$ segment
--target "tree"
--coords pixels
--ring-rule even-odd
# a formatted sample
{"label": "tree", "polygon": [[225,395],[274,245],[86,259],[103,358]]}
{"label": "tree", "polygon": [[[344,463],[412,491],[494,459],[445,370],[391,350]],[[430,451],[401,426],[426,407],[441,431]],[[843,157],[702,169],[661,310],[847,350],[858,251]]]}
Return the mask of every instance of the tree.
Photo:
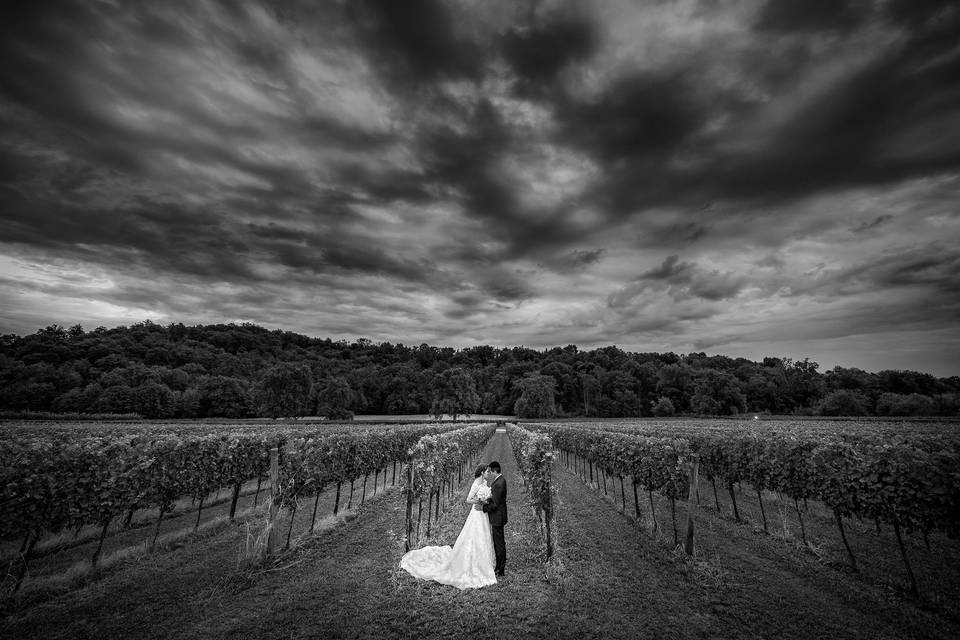
{"label": "tree", "polygon": [[936,414],[943,416],[953,416],[960,415],[960,394],[952,393],[947,393],[945,394],[941,394],[938,398]]}
{"label": "tree", "polygon": [[540,374],[550,376],[556,381],[556,401],[559,406],[558,411],[565,413],[574,413],[578,411],[580,406],[580,399],[579,382],[576,371],[569,365],[561,362],[553,361],[541,368]]}
{"label": "tree", "polygon": [[863,394],[856,391],[841,389],[829,393],[825,398],[818,403],[816,411],[817,415],[830,416],[860,416],[869,414],[868,408],[869,401]]}
{"label": "tree", "polygon": [[[581,373],[579,377],[585,417],[591,415],[591,405],[590,400],[596,396],[599,388],[599,383],[596,377],[588,373]],[[596,409],[593,407],[593,413],[596,414]]]}
{"label": "tree", "polygon": [[279,363],[266,370],[257,384],[257,397],[262,413],[273,418],[282,417],[300,417],[310,412],[311,398],[313,389],[312,374],[307,366],[288,363]]}
{"label": "tree", "polygon": [[658,398],[656,394],[656,389],[658,380],[657,369],[653,362],[647,361],[635,365],[632,369],[632,375],[636,379],[638,388],[637,392],[639,412],[640,416],[645,415],[643,408],[650,407],[655,403]]}
{"label": "tree", "polygon": [[61,341],[65,339],[68,335],[67,331],[63,326],[56,324],[52,324],[43,329],[38,330],[36,335],[52,340]]}
{"label": "tree", "polygon": [[165,385],[161,383],[149,381],[132,389],[132,399],[134,411],[146,418],[153,418],[168,417],[174,413],[175,407],[173,392]]}
{"label": "tree", "polygon": [[196,387],[191,387],[181,392],[177,392],[174,397],[174,412],[177,418],[197,418],[200,414],[200,390]]}
{"label": "tree", "polygon": [[692,372],[689,366],[683,362],[679,364],[669,364],[662,367],[658,373],[657,391],[659,395],[669,398],[676,410],[683,411],[687,405],[689,400]]}
{"label": "tree", "polygon": [[181,368],[170,369],[162,367],[157,369],[160,381],[172,390],[177,391],[183,391],[190,386],[191,376]]}
{"label": "tree", "polygon": [[596,413],[602,417],[639,416],[641,413],[637,394],[638,386],[637,380],[626,371],[619,369],[600,371],[598,378],[600,389],[599,397],[596,402]]}
{"label": "tree", "polygon": [[160,382],[160,376],[158,372],[155,368],[136,363],[128,366],[115,368],[102,375],[99,381],[102,387],[107,388],[118,385],[138,386],[150,382]]}
{"label": "tree", "polygon": [[652,412],[654,416],[659,417],[673,416],[675,412],[674,405],[670,399],[664,396],[659,398],[657,402],[652,407]]}
{"label": "tree", "polygon": [[381,367],[374,365],[367,365],[351,370],[348,378],[351,388],[356,391],[355,404],[358,413],[379,414],[383,413],[383,402],[386,395],[385,386],[387,379]]}
{"label": "tree", "polygon": [[721,406],[715,399],[707,395],[698,392],[693,395],[690,400],[690,409],[694,414],[705,415],[719,415],[721,412]]}
{"label": "tree", "polygon": [[224,376],[204,376],[198,380],[197,388],[199,399],[197,412],[199,417],[220,417],[237,418],[250,416],[250,397],[245,381],[235,378]]}
{"label": "tree", "polygon": [[803,408],[813,407],[819,399],[823,396],[825,387],[822,375],[818,373],[819,364],[804,357],[803,361],[793,362],[789,359],[784,359],[785,369],[788,385],[788,392],[796,407]]}
{"label": "tree", "polygon": [[698,371],[693,382],[694,393],[690,400],[691,411],[701,414],[718,415],[739,414],[746,410],[746,398],[741,389],[740,381],[733,375],[728,372],[707,368]]}
{"label": "tree", "polygon": [[384,394],[383,409],[389,414],[415,414],[422,413],[421,406],[422,395],[421,390],[416,383],[416,373],[404,367],[391,367],[390,370],[395,374],[388,378],[384,387]]}
{"label": "tree", "polygon": [[345,378],[341,377],[333,377],[326,382],[317,394],[317,413],[331,419],[341,420],[353,418],[354,414],[352,410],[356,397],[355,393]]}
{"label": "tree", "polygon": [[132,389],[126,385],[116,385],[106,389],[100,395],[97,402],[96,408],[99,412],[106,413],[130,413],[134,411],[134,402]]}
{"label": "tree", "polygon": [[[404,414],[429,412],[438,398],[436,374],[455,366],[470,376],[485,413],[512,414],[524,392],[520,382],[529,374],[551,376],[555,381],[554,407],[559,415],[632,416],[648,414],[661,397],[669,398],[676,413],[714,409],[703,397],[717,403],[720,415],[749,409],[774,413],[836,411],[844,395],[826,401],[829,393],[842,390],[863,395],[868,413],[876,413],[880,394],[892,394],[879,403],[881,414],[960,414],[960,377],[940,378],[914,371],[888,370],[872,373],[840,366],[821,374],[815,361],[770,357],[757,362],[720,355],[660,353],[630,353],[613,346],[580,352],[574,344],[540,351],[524,347],[497,348],[483,345],[460,350],[423,344],[418,347],[312,337],[245,324],[190,325],[144,323],[86,331],[79,325],[51,325],[30,335],[0,335],[0,411],[98,411],[100,405],[164,415],[165,393],[154,384],[164,385],[173,393],[172,414],[181,417],[299,414],[309,412],[289,396],[303,397],[303,391],[263,373],[278,363],[309,370],[311,380],[346,379],[350,391],[349,408],[330,406],[342,418],[350,412]],[[844,405],[844,412],[859,411],[859,396]],[[122,388],[108,393],[100,404],[100,396],[113,386]],[[316,387],[308,405],[320,395]]]}
{"label": "tree", "polygon": [[878,399],[876,409],[877,415],[886,416],[927,416],[936,414],[937,405],[935,400],[928,396],[916,393],[905,394],[889,393],[882,393]]}
{"label": "tree", "polygon": [[433,401],[431,405],[430,413],[438,418],[445,414],[450,414],[455,420],[458,415],[475,413],[480,404],[480,398],[476,391],[474,380],[466,370],[460,367],[454,367],[443,371],[434,378],[433,387]]}
{"label": "tree", "polygon": [[556,381],[552,376],[534,374],[517,381],[516,384],[521,391],[521,395],[514,406],[514,413],[521,418],[554,418],[557,414],[555,399]]}
{"label": "tree", "polygon": [[86,408],[83,404],[83,392],[81,388],[76,387],[69,390],[55,399],[52,406],[54,411],[60,413],[82,412]]}
{"label": "tree", "polygon": [[[482,394],[484,413],[508,414],[512,411],[517,399],[519,399],[519,391],[513,386],[513,381],[523,376],[520,372],[515,375],[502,369],[497,371],[491,376]],[[478,391],[478,395],[482,393]]]}

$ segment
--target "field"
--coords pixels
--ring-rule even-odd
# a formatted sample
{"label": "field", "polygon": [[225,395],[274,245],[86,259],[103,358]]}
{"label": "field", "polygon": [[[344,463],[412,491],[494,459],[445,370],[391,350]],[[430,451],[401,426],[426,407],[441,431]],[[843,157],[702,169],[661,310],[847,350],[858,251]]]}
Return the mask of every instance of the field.
{"label": "field", "polygon": [[[348,484],[327,482],[317,494],[305,489],[292,494],[295,507],[280,510],[278,550],[268,562],[255,562],[250,552],[268,514],[263,486],[258,496],[256,477],[242,479],[233,523],[228,519],[232,482],[204,497],[207,504],[198,518],[198,501],[182,494],[162,521],[157,547],[149,552],[159,510],[144,504],[127,525],[118,517],[106,529],[93,525],[41,536],[20,591],[9,594],[22,537],[7,535],[0,550],[8,569],[0,633],[5,638],[397,637],[674,638],[832,637],[837,638],[960,638],[960,542],[936,528],[899,532],[919,591],[912,594],[895,529],[882,519],[843,517],[845,545],[832,510],[815,497],[795,503],[780,492],[756,488],[743,479],[714,493],[714,483],[699,475],[694,556],[682,551],[688,495],[678,498],[670,488],[633,495],[633,477],[618,472],[595,444],[637,437],[648,447],[666,432],[695,444],[699,434],[721,434],[725,444],[745,429],[764,435],[766,429],[811,436],[819,442],[891,442],[920,451],[935,446],[955,456],[959,425],[934,422],[813,422],[758,425],[747,422],[678,420],[662,422],[635,421],[532,423],[519,425],[532,432],[552,434],[556,457],[552,475],[555,554],[547,561],[543,537],[507,433],[450,423],[436,426],[429,437],[438,442],[481,437],[483,444],[449,469],[462,470],[476,460],[500,459],[510,488],[510,521],[507,527],[507,577],[495,586],[473,592],[417,581],[396,567],[404,551],[405,505],[403,460],[395,473],[389,456],[369,459],[376,476],[362,466],[329,478],[356,476],[352,501]],[[462,500],[472,477],[455,471],[436,478],[443,504],[427,538],[425,514],[413,545],[452,544],[467,512]],[[145,433],[180,431],[178,443],[191,442],[190,431],[215,431],[228,440],[255,434],[285,434],[290,448],[299,441],[288,427],[264,423],[239,427],[167,424],[102,427],[95,437],[138,438]],[[345,435],[361,429],[373,444],[431,425],[361,425],[323,425],[322,442],[344,442]],[[19,426],[4,430],[2,445],[50,434],[81,433],[85,426]],[[299,467],[310,468],[316,447],[302,444],[281,466],[291,479]],[[97,568],[89,561],[105,531]]]}

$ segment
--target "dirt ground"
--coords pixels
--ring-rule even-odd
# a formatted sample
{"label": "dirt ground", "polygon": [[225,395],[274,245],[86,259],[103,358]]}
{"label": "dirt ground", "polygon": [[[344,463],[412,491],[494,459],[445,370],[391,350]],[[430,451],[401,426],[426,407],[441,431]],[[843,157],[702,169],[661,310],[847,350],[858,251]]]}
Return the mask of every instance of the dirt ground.
{"label": "dirt ground", "polygon": [[[270,568],[237,569],[238,555],[246,539],[242,528],[233,527],[166,552],[129,561],[88,585],[42,602],[8,604],[0,633],[3,638],[375,638],[416,636],[422,638],[749,638],[960,638],[957,620],[911,602],[898,593],[843,570],[776,537],[703,508],[699,520],[699,555],[692,560],[673,548],[668,507],[658,504],[658,517],[670,535],[657,537],[622,513],[610,498],[558,465],[557,557],[545,564],[538,523],[529,507],[506,435],[497,434],[488,445],[481,458],[500,460],[509,486],[510,521],[507,526],[507,576],[495,586],[469,591],[416,580],[396,567],[402,554],[403,504],[398,489],[383,490],[356,511],[356,517],[308,537]],[[452,544],[468,510],[461,501],[471,479],[467,477],[426,544]],[[307,529],[313,501],[299,509],[294,535]]]}

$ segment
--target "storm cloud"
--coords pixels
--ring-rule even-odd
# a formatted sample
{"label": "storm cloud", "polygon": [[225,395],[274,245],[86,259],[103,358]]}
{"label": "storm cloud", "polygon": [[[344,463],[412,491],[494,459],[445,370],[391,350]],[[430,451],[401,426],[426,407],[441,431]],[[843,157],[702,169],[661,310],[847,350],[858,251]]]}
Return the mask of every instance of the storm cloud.
{"label": "storm cloud", "polygon": [[617,346],[642,352],[703,350],[758,359],[772,354],[868,368],[911,368],[946,375],[960,375],[960,120],[960,11],[949,1],[702,1],[585,3],[560,0],[285,2],[4,2],[0,23],[0,331],[26,333],[51,323],[93,326],[138,322],[253,322],[320,336],[448,345]]}

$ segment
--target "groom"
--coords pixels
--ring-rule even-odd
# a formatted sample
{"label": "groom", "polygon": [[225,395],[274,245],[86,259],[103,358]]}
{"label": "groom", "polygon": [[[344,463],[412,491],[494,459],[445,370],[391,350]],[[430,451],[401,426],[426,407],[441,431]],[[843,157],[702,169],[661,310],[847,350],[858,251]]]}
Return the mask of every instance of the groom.
{"label": "groom", "polygon": [[496,560],[495,575],[503,578],[505,569],[506,553],[504,535],[504,526],[507,522],[507,492],[506,483],[501,473],[501,466],[496,460],[489,463],[484,477],[491,489],[491,496],[486,503],[482,505],[482,510],[487,513],[491,527]]}

